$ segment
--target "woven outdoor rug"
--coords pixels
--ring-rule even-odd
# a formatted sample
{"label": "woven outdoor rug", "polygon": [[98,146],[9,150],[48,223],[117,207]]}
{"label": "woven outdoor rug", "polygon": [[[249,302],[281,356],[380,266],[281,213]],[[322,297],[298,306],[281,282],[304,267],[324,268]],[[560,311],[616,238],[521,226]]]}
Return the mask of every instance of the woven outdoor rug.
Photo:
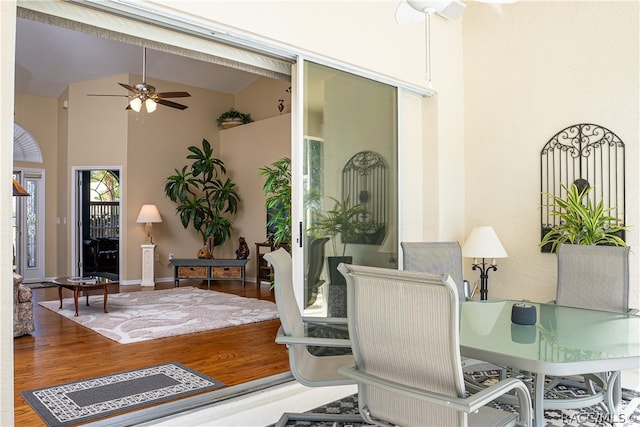
{"label": "woven outdoor rug", "polygon": [[24,398],[48,426],[65,426],[78,424],[170,400],[187,396],[222,387],[225,384],[175,362],[50,387],[20,392]]}
{"label": "woven outdoor rug", "polygon": [[86,307],[86,297],[80,297],[78,306],[79,316],[75,317],[73,298],[63,299],[63,307],[59,310],[59,300],[38,302],[44,307],[86,327],[106,337],[123,344],[193,333],[264,321],[278,318],[277,308],[273,302],[191,287],[180,287],[172,289],[109,294],[107,301],[108,313],[103,313],[103,294],[89,296],[90,307]]}
{"label": "woven outdoor rug", "polygon": [[[606,413],[598,405],[575,410],[544,410],[545,426],[550,427],[597,426],[613,426],[612,421],[621,421],[617,426],[640,426],[640,392],[632,390],[623,389],[623,394],[631,399],[623,398],[621,414],[616,418]],[[309,411],[310,413],[327,414],[358,414],[358,408],[357,393]],[[343,424],[331,422],[290,421],[285,425],[299,427],[305,426],[328,427],[350,426],[355,427],[368,426],[368,424],[354,423]],[[568,396],[584,396],[587,392],[582,389],[571,387],[559,386],[544,397],[549,398],[556,398],[561,394]],[[473,372],[474,378],[482,383],[490,384],[498,381],[498,371],[493,371]],[[508,411],[517,412],[514,406],[492,402],[491,406]]]}

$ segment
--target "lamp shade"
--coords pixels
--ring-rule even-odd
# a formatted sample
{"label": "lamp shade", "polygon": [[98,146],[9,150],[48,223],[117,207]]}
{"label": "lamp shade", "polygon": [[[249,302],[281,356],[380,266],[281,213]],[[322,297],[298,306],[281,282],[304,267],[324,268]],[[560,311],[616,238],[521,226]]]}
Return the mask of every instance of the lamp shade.
{"label": "lamp shade", "polygon": [[147,98],[144,103],[145,105],[146,111],[149,113],[153,113],[157,108],[157,102],[150,98]]}
{"label": "lamp shade", "polygon": [[473,229],[462,247],[462,253],[465,258],[504,258],[508,257],[507,253],[504,248],[494,230],[491,226],[480,226]]}
{"label": "lamp shade", "polygon": [[382,253],[397,253],[397,239],[396,230],[395,226],[391,226],[382,243],[378,251]]}
{"label": "lamp shade", "polygon": [[136,221],[138,223],[159,223],[163,221],[158,210],[156,206],[152,204],[146,204],[142,206]]}
{"label": "lamp shade", "polygon": [[30,194],[15,180],[17,179],[13,179],[13,196],[18,196],[16,197],[23,196],[30,196]]}
{"label": "lamp shade", "polygon": [[136,98],[131,99],[129,103],[130,106],[132,110],[133,110],[136,112],[140,112],[142,107],[142,100],[138,97],[134,97]]}

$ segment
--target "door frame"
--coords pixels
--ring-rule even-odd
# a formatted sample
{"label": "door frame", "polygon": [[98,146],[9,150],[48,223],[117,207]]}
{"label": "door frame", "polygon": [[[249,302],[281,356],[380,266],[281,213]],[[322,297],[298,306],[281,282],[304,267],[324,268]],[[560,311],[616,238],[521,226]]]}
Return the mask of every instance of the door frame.
{"label": "door frame", "polygon": [[[71,202],[70,219],[71,228],[70,239],[71,244],[69,269],[70,275],[80,275],[81,271],[82,253],[81,206],[82,201],[80,195],[81,188],[79,184],[80,180],[80,173],[93,170],[110,170],[117,171],[120,179],[120,198],[119,202],[120,212],[124,212],[125,188],[123,174],[123,166],[103,166],[75,166],[71,167],[70,187]],[[118,219],[119,236],[118,255],[118,269],[120,275],[122,273],[123,247],[122,241],[123,219],[122,213]]]}
{"label": "door frame", "polygon": [[46,279],[46,264],[45,256],[46,244],[45,211],[46,213],[45,169],[14,167],[13,170],[18,177],[18,181],[24,188],[26,179],[38,179],[37,208],[37,224],[36,233],[38,240],[37,251],[36,256],[38,268],[27,270],[26,265],[26,206],[27,198],[17,198],[16,203],[16,225],[17,231],[15,252],[16,258],[16,271],[22,276],[25,283],[41,281]]}

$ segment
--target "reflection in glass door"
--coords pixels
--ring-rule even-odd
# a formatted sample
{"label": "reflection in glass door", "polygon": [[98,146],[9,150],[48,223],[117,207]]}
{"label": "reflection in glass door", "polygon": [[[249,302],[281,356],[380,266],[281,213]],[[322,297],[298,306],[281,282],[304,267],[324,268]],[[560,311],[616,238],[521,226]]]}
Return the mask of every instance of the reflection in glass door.
{"label": "reflection in glass door", "polygon": [[397,88],[392,86],[328,67],[304,61],[303,110],[303,130],[305,137],[303,148],[303,212],[302,219],[305,271],[304,308],[307,315],[346,317],[346,283],[336,268],[340,262],[395,268],[397,208]]}

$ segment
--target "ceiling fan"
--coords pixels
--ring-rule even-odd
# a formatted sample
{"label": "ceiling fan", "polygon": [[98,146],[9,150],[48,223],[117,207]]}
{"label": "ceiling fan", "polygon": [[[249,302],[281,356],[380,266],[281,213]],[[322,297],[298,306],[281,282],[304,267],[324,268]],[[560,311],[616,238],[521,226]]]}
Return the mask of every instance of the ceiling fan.
{"label": "ceiling fan", "polygon": [[[457,20],[463,13],[467,6],[468,0],[463,1],[457,0],[403,0],[398,6],[396,10],[396,21],[400,24],[408,24],[424,20],[426,15],[434,13],[451,20]],[[490,4],[497,6],[504,4],[514,3],[518,0],[474,0],[477,2]]]}
{"label": "ceiling fan", "polygon": [[143,104],[147,112],[151,113],[155,111],[158,104],[182,110],[189,108],[185,105],[171,101],[165,98],[171,98],[190,97],[191,95],[187,92],[163,92],[157,93],[155,87],[146,83],[146,47],[143,47],[143,58],[142,81],[134,86],[124,83],[118,83],[119,85],[132,92],[134,95],[112,95],[88,94],[88,96],[120,96],[130,98],[129,103],[126,108],[128,110],[133,110],[137,112],[141,111]]}
{"label": "ceiling fan", "polygon": [[[431,49],[430,45],[431,21],[431,16],[435,13],[443,17],[451,20],[455,20],[461,17],[466,8],[466,3],[460,0],[402,0],[397,8],[395,17],[398,24],[409,24],[425,20],[426,69],[426,75],[428,87],[432,89],[431,72]],[[498,6],[502,4],[514,3],[518,0],[474,0],[480,3],[486,3]],[[472,0],[466,0],[467,2]]]}

